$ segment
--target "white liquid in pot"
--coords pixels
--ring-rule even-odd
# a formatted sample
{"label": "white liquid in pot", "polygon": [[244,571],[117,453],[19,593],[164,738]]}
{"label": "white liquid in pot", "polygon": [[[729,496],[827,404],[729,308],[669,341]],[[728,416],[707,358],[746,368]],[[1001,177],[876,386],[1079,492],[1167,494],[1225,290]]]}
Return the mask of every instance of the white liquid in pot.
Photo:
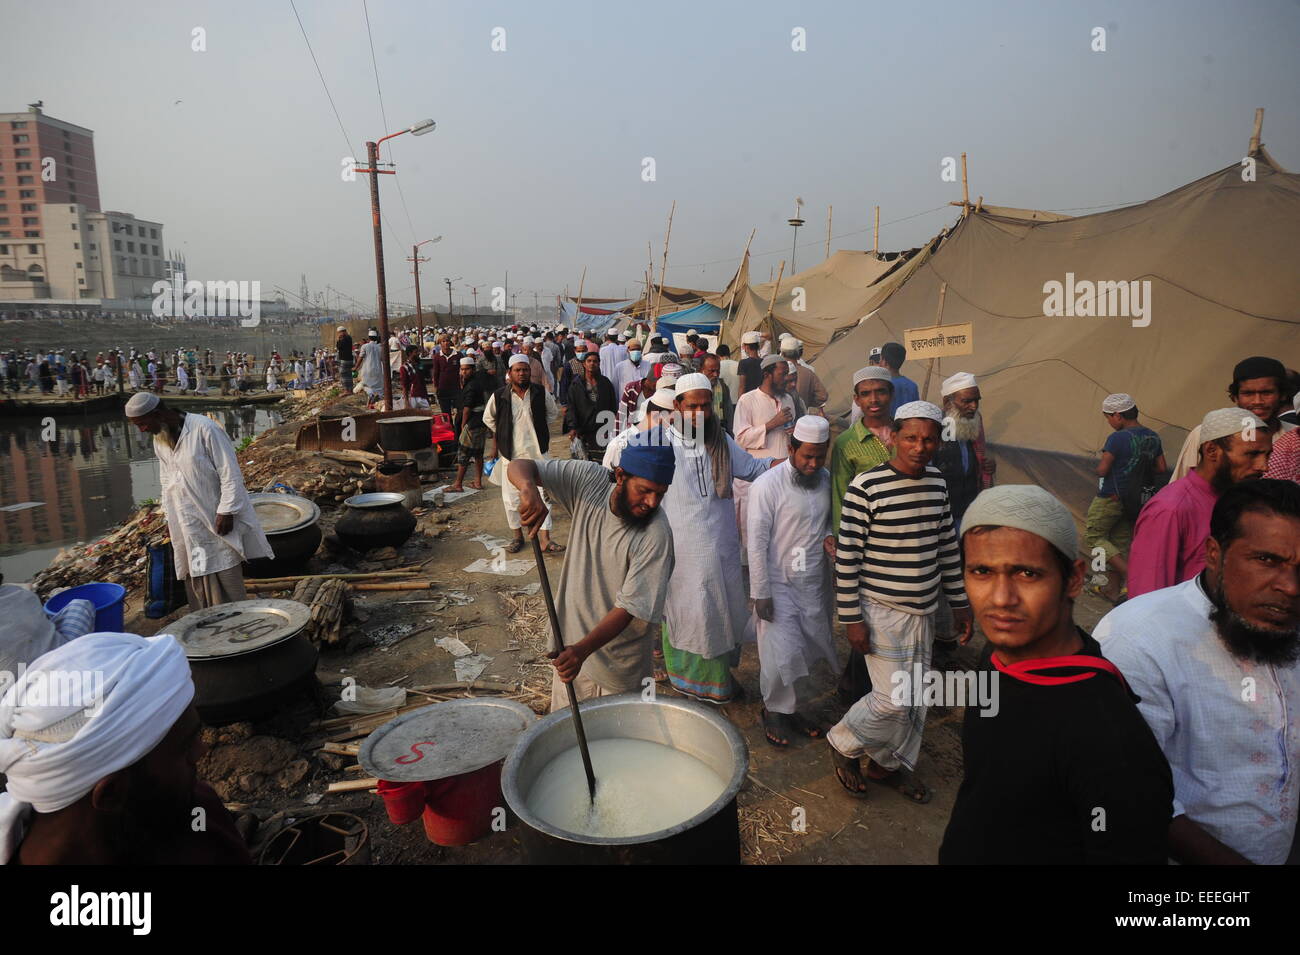
{"label": "white liquid in pot", "polygon": [[555,758],[541,771],[527,799],[529,809],[547,823],[572,833],[603,837],[635,836],[671,827],[703,811],[723,792],[727,783],[708,765],[689,755],[657,743],[633,739],[603,739],[588,741],[596,783],[596,800],[593,808],[580,753],[576,745]]}

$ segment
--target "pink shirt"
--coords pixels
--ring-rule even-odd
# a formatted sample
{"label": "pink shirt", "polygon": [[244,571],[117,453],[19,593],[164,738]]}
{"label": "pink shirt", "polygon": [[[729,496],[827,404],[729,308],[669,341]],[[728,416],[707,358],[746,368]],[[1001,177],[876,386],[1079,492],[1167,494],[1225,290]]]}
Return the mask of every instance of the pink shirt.
{"label": "pink shirt", "polygon": [[1195,576],[1205,567],[1205,541],[1209,534],[1210,518],[1218,496],[1199,474],[1193,470],[1182,478],[1172,482],[1150,499],[1139,514],[1129,555],[1128,590],[1130,598],[1178,584]]}

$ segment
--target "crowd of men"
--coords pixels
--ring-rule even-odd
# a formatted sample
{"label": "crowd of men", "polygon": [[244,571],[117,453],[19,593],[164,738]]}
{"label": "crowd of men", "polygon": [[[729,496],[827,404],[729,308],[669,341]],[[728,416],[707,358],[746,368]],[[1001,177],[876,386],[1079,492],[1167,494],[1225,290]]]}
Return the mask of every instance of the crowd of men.
{"label": "crowd of men", "polygon": [[[384,345],[374,331],[358,349],[341,326],[336,353],[340,378],[377,399],[386,362],[401,401],[451,413],[461,440],[455,489],[467,476],[499,484],[512,553],[536,534],[544,554],[563,555],[556,604],[567,647],[554,655],[553,710],[568,706],[567,682],[580,700],[662,685],[713,706],[745,699],[737,673],[743,645],[756,643],[763,738],[777,749],[814,739],[846,798],[869,799],[873,784],[919,806],[933,795],[918,771],[929,706],[964,704],[964,772],[938,856],[942,863],[1288,863],[1296,860],[1300,749],[1300,440],[1294,417],[1297,376],[1272,357],[1249,357],[1234,367],[1227,406],[1207,412],[1179,457],[1189,468],[1166,483],[1166,453],[1129,394],[1109,394],[1098,409],[1112,432],[1099,456],[1083,546],[1068,505],[1038,485],[1000,484],[982,424],[980,382],[966,371],[947,376],[933,405],[902,372],[904,347],[884,343],[852,377],[850,414],[829,418],[830,395],[792,337],[746,333],[738,357],[694,331],[676,343],[638,325],[597,336],[565,328],[437,329],[423,342],[400,330]],[[123,846],[121,836],[172,818],[174,806],[212,803],[195,776],[193,690],[171,639],[95,634],[32,660],[28,674],[105,659],[118,676],[100,715],[69,726],[42,712],[0,702],[0,770],[10,781],[0,801],[0,858],[13,862],[240,858],[224,815],[207,843],[174,834],[149,848]],[[162,446],[164,507],[193,607],[240,599],[239,560],[266,552],[227,438],[144,391],[128,404],[127,417]],[[1086,588],[1116,605],[1089,634],[1074,622],[1074,604]],[[816,710],[818,671],[838,681],[839,717],[829,726]],[[60,836],[59,818],[93,835],[79,850]],[[552,539],[554,505],[570,515],[567,543]],[[935,678],[969,692],[960,700],[928,692]],[[838,620],[850,649],[843,661],[832,636]],[[72,760],[89,751],[112,754],[87,767]],[[979,632],[979,654],[960,652]]]}

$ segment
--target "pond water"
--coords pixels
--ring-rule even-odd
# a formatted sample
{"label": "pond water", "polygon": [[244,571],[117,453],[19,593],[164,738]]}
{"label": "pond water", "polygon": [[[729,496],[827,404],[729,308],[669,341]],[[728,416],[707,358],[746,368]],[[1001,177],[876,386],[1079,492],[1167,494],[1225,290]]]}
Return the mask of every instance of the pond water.
{"label": "pond water", "polygon": [[[0,419],[0,572],[9,583],[26,582],[48,565],[61,547],[98,538],[130,517],[140,502],[159,497],[158,466],[151,437],[138,431],[119,413],[56,417],[51,434],[42,427],[41,419]],[[185,412],[212,412],[235,444],[282,423],[280,411],[259,406],[214,406],[210,408],[189,405]],[[16,511],[3,508],[33,504]]]}

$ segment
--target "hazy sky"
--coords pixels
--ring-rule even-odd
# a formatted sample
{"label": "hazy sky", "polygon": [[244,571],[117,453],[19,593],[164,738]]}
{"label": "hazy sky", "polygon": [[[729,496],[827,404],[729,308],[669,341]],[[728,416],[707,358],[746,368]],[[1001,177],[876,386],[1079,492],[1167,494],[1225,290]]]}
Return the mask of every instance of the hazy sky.
{"label": "hazy sky", "polygon": [[[919,245],[953,219],[961,184],[940,181],[942,158],[968,152],[972,195],[990,203],[1061,210],[1114,205],[1154,197],[1242,158],[1256,106],[1266,107],[1264,140],[1279,163],[1300,170],[1300,0],[1281,2],[712,2],[432,2],[369,0],[369,15],[387,123],[383,122],[361,0],[297,0],[297,8],[342,122],[335,117],[289,2],[0,1],[0,111],[16,111],[41,98],[49,115],[94,129],[102,206],[164,222],[167,245],[185,250],[195,279],[255,279],[296,292],[303,272],[314,292],[330,285],[371,306],[375,290],[367,182],[342,182],[343,156],[364,154],[364,142],[432,116],[436,132],[391,141],[399,175],[381,177],[390,301],[414,301],[407,256],[413,241],[443,235],[421,271],[424,299],[446,306],[445,277],[459,277],[457,299],[469,303],[468,285],[503,285],[507,269],[521,305],[577,285],[586,265],[586,295],[635,296],[652,243],[657,271],[669,206],[676,199],[667,282],[716,289],[728,281],[753,226],[756,281],[790,251],[794,197],[806,200],[797,261],[804,268],[823,257],[827,206],[834,205],[834,248],[870,248],[872,206],[882,206],[882,249]],[[1107,28],[1105,53],[1091,51],[1093,27]],[[195,27],[206,30],[206,52],[191,50]],[[656,181],[642,181],[644,157],[655,159]],[[806,51],[792,50],[793,29],[806,30]],[[505,52],[491,49],[496,26],[505,29]]]}

